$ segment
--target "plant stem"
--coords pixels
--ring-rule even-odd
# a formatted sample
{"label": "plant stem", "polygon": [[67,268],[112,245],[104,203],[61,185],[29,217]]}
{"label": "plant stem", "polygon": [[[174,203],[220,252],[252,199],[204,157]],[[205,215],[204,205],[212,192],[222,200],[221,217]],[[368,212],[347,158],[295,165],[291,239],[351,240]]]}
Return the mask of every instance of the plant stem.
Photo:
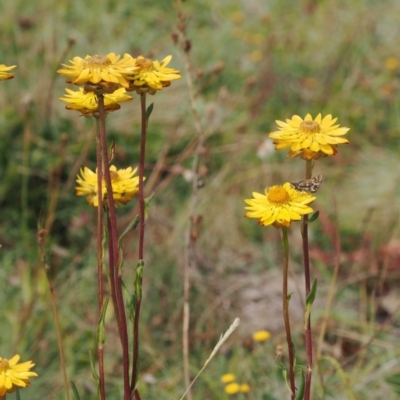
{"label": "plant stem", "polygon": [[288,231],[286,227],[282,227],[282,240],[284,251],[283,279],[283,291],[282,295],[283,307],[283,313],[285,325],[287,344],[288,344],[289,364],[289,376],[291,392],[291,399],[294,400],[295,398],[295,392],[296,390],[294,372],[294,356],[293,345],[291,335],[290,325],[289,310],[288,287],[288,275],[289,253]]}
{"label": "plant stem", "polygon": [[[312,368],[313,359],[311,321],[311,313],[309,313],[305,322],[305,331],[306,353],[307,362],[304,397],[304,400],[310,400],[311,390]],[[301,230],[303,246],[303,259],[305,279],[305,285],[306,297],[307,297],[311,289],[310,269],[309,256],[308,231],[308,215],[304,215]],[[306,179],[310,179],[312,175],[312,160],[306,160]]]}
{"label": "plant stem", "polygon": [[130,400],[129,373],[129,347],[127,331],[126,316],[122,292],[121,278],[118,274],[118,264],[119,258],[117,225],[111,178],[108,162],[108,157],[105,126],[105,122],[104,99],[103,95],[98,95],[99,125],[99,132],[101,144],[101,148],[103,157],[103,170],[107,192],[108,208],[109,246],[110,254],[109,258],[110,278],[114,275],[114,282],[115,296],[112,296],[115,312],[119,321],[119,331],[122,348],[123,362],[124,396],[124,400]]}
{"label": "plant stem", "polygon": [[[100,316],[102,311],[104,291],[103,288],[103,248],[102,244],[103,240],[103,205],[102,182],[103,173],[102,156],[100,134],[98,118],[96,120],[97,125],[96,146],[97,174],[98,207],[97,208],[97,263],[98,285],[98,309],[97,320],[100,321]],[[98,352],[99,375],[100,397],[101,400],[105,400],[105,388],[104,365],[104,352],[103,345],[98,345],[97,354]]]}
{"label": "plant stem", "polygon": [[[141,136],[140,147],[139,170],[139,214],[140,218],[139,233],[138,263],[144,265],[144,245],[145,223],[144,185],[144,170],[145,160],[146,138],[147,127],[146,108],[146,94],[141,94]],[[139,296],[136,299],[134,324],[133,331],[133,361],[132,366],[131,387],[130,385],[131,393],[133,390],[136,397],[138,394],[135,388],[136,384],[136,379],[138,372],[139,332],[139,321],[141,305],[141,290],[135,295]],[[142,278],[139,282],[140,288],[142,285]]]}

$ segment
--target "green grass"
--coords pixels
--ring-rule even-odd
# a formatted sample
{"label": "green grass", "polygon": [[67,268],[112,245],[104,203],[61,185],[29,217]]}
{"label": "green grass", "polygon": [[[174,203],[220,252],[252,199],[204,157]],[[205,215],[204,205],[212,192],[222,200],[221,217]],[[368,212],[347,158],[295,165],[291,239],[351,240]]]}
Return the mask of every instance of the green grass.
{"label": "green grass", "polygon": [[[316,204],[322,215],[311,227],[312,273],[319,281],[318,301],[312,318],[316,341],[334,265],[335,231],[340,233],[342,250],[339,275],[322,354],[337,357],[356,399],[395,399],[397,395],[385,379],[398,372],[398,316],[394,313],[380,332],[374,308],[399,286],[398,259],[385,256],[385,245],[400,238],[399,210],[400,184],[399,155],[400,67],[390,71],[384,66],[387,57],[398,57],[399,5],[395,0],[385,2],[324,0],[289,3],[274,1],[193,1],[179,4],[187,19],[187,31],[192,44],[191,58],[197,93],[196,106],[207,133],[206,148],[201,162],[208,168],[197,212],[202,215],[196,252],[197,268],[192,273],[190,343],[192,376],[200,369],[221,334],[238,315],[245,322],[193,386],[194,399],[225,399],[219,376],[230,371],[253,387],[248,399],[288,399],[282,375],[275,361],[275,346],[285,342],[281,313],[267,314],[281,298],[269,298],[270,287],[253,287],[254,281],[270,271],[282,269],[279,233],[273,228],[260,229],[254,221],[243,218],[244,199],[274,183],[301,180],[305,173],[302,160],[289,160],[283,151],[258,157],[256,151],[276,125],[274,121],[306,114],[333,114],[342,126],[350,127],[349,145],[340,147],[338,156],[316,162],[315,172],[326,177]],[[164,146],[168,146],[163,169],[157,180],[146,233],[146,263],[141,333],[141,377],[148,373],[156,378],[156,384],[139,383],[142,399],[178,399],[184,390],[181,353],[183,237],[188,225],[191,185],[182,175],[173,175],[173,167],[191,168],[192,152],[184,153],[195,134],[181,51],[171,42],[171,34],[176,31],[177,17],[171,2],[128,1],[64,2],[17,0],[0,4],[1,63],[18,66],[13,80],[0,82],[0,301],[1,307],[0,358],[20,354],[23,360],[33,359],[38,376],[21,395],[22,399],[41,400],[65,399],[47,281],[39,259],[36,238],[37,226],[49,210],[50,182],[54,168],[60,167],[59,197],[48,250],[63,335],[69,379],[74,381],[84,399],[96,399],[96,387],[90,371],[88,351],[95,351],[96,313],[96,256],[95,211],[74,194],[75,176],[81,166],[95,167],[94,122],[67,110],[59,99],[68,85],[60,75],[51,83],[60,61],[66,63],[75,56],[128,52],[160,59],[172,53],[171,66],[182,71],[183,78],[148,100],[155,104],[149,127],[146,177],[150,177]],[[138,96],[107,118],[108,135],[116,144],[115,164],[119,167],[137,166],[140,125]],[[111,310],[108,316],[106,351],[107,392],[110,399],[122,398],[120,347]],[[327,399],[346,399],[345,385],[332,364],[322,363]],[[125,242],[125,281],[131,283],[137,258],[137,233],[132,233]],[[244,315],[243,290],[257,289],[266,314]],[[291,228],[292,266],[302,287],[299,225]],[[265,345],[246,346],[253,327],[270,329],[279,326]],[[301,317],[293,325],[298,364],[305,365]],[[135,212],[135,204],[117,209],[122,231]],[[376,338],[348,364],[344,362],[376,333]],[[317,371],[314,375],[315,398],[323,398]],[[71,36],[77,41],[64,59],[59,60]],[[386,265],[387,273],[380,298],[376,295]],[[262,52],[261,61],[253,62],[254,52]],[[214,71],[223,62],[224,68]]]}

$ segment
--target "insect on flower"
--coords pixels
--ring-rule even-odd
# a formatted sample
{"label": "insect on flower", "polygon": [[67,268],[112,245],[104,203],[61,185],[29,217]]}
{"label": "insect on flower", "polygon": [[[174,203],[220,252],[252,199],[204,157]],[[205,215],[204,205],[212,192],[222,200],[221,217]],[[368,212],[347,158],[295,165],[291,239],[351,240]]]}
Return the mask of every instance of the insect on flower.
{"label": "insect on flower", "polygon": [[290,182],[293,187],[297,190],[299,191],[303,191],[311,193],[315,193],[320,187],[322,183],[323,177],[323,175],[318,175],[309,179],[298,182]]}

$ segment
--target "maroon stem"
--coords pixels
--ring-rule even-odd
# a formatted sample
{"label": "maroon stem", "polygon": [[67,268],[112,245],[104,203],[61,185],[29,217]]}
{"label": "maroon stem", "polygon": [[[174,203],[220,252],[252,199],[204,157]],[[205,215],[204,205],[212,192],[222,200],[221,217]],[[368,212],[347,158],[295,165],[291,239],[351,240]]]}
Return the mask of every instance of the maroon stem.
{"label": "maroon stem", "polygon": [[[103,251],[102,247],[103,235],[103,225],[102,227],[103,213],[102,188],[102,178],[103,174],[101,150],[101,143],[99,135],[99,129],[97,129],[96,148],[97,172],[97,186],[98,196],[97,219],[97,253],[98,257],[97,262],[98,284],[98,313],[97,318],[100,324],[100,316],[102,311],[104,294],[103,289],[103,272],[102,268],[103,258]],[[105,389],[104,366],[104,351],[102,343],[98,343],[98,352],[99,374],[100,398],[101,400],[105,400]]]}
{"label": "maroon stem", "polygon": [[291,336],[290,321],[289,310],[288,287],[288,275],[289,253],[288,231],[286,227],[282,227],[282,237],[284,252],[283,277],[283,288],[282,293],[283,309],[283,313],[285,325],[286,337],[288,346],[289,362],[289,377],[291,392],[291,399],[294,400],[296,391],[294,371],[294,353],[293,344]]}
{"label": "maroon stem", "polygon": [[110,255],[109,265],[110,271],[110,278],[114,275],[114,284],[115,296],[112,295],[115,311],[119,320],[119,331],[122,348],[123,362],[124,390],[124,400],[130,400],[129,375],[129,347],[127,331],[126,316],[122,292],[121,280],[118,276],[118,263],[119,257],[117,224],[110,171],[108,163],[108,156],[105,126],[105,120],[104,99],[103,95],[98,95],[99,123],[100,138],[103,158],[103,169],[107,192],[108,208],[109,243]]}
{"label": "maroon stem", "polygon": [[[310,400],[311,392],[312,368],[313,359],[311,322],[311,313],[308,313],[307,320],[305,326],[306,355],[307,361],[306,376],[305,383],[304,400]],[[310,268],[309,253],[308,230],[308,215],[304,215],[303,218],[301,230],[303,246],[303,261],[305,278],[305,282],[306,298],[310,292],[311,288]],[[306,179],[310,179],[312,174],[312,161],[306,161]]]}
{"label": "maroon stem", "polygon": [[[139,170],[139,213],[140,217],[139,234],[138,263],[141,263],[144,267],[144,245],[145,223],[144,185],[144,171],[145,159],[146,137],[147,128],[146,107],[146,94],[141,94],[141,136],[140,147]],[[137,296],[136,300],[135,313],[133,332],[133,358],[131,382],[131,391],[134,391],[135,396],[139,394],[135,388],[136,382],[136,378],[138,371],[139,334],[139,321],[141,305],[141,290],[136,294]],[[140,279],[139,286],[142,287],[142,279]]]}

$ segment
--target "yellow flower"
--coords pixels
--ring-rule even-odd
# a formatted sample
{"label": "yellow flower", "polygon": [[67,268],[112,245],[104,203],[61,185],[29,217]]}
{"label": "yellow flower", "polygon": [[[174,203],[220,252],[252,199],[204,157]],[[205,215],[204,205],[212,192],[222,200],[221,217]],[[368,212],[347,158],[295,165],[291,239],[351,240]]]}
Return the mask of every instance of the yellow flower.
{"label": "yellow flower", "polygon": [[239,388],[239,392],[242,393],[248,393],[252,390],[251,389],[250,385],[246,384],[240,384]]}
{"label": "yellow flower", "polygon": [[136,60],[135,64],[138,69],[134,72],[130,78],[131,84],[129,90],[135,90],[139,93],[144,93],[155,94],[157,90],[161,90],[165,87],[170,86],[170,81],[182,78],[181,77],[178,70],[166,67],[172,58],[171,54],[160,62],[158,61],[153,61],[142,56],[139,56]]}
{"label": "yellow flower", "polygon": [[[84,116],[89,116],[97,113],[98,109],[98,104],[97,95],[93,92],[85,92],[83,88],[79,88],[79,91],[73,91],[67,88],[67,94],[59,99],[67,103],[66,109],[71,110],[75,110],[81,112]],[[120,88],[110,94],[104,94],[104,105],[105,111],[112,111],[120,109],[119,103],[128,101],[132,100],[132,96],[126,94],[126,90],[124,88]]]}
{"label": "yellow flower", "polygon": [[236,379],[235,375],[231,374],[232,373],[228,373],[221,376],[220,381],[225,384],[228,383],[230,383],[236,380]]}
{"label": "yellow flower", "polygon": [[317,198],[310,193],[303,191],[298,191],[287,181],[283,186],[277,185],[265,189],[265,195],[256,192],[252,192],[254,199],[243,200],[249,205],[244,209],[249,210],[244,216],[248,218],[255,218],[259,220],[259,225],[266,226],[273,224],[277,228],[282,226],[289,227],[292,220],[300,220],[301,216],[313,212],[312,208],[307,205]]}
{"label": "yellow flower", "polygon": [[[135,64],[135,60],[128,54],[124,54],[122,59],[114,53],[110,53],[106,56],[95,55],[91,56],[87,55],[84,59],[80,57],[74,57],[70,62],[72,65],[61,64],[66,68],[58,69],[58,73],[68,78],[67,82],[79,85],[85,84],[86,91],[93,90],[99,87],[109,87],[111,92],[119,87],[123,87],[127,88],[129,84],[126,77],[136,69]],[[90,89],[90,85],[94,85],[94,87]]]}
{"label": "yellow flower", "polygon": [[[128,203],[131,199],[137,195],[138,192],[139,176],[134,177],[137,170],[137,168],[133,169],[130,167],[126,169],[118,169],[112,164],[109,169],[110,169],[113,193],[113,197],[116,206]],[[76,195],[81,196],[88,195],[87,199],[88,203],[96,207],[98,206],[97,173],[92,171],[89,168],[85,167],[80,170],[80,175],[78,174],[77,180],[78,186],[76,188]],[[107,190],[105,181],[103,176],[102,185],[102,194],[104,205],[107,205]]]}
{"label": "yellow flower", "polygon": [[267,341],[271,336],[271,334],[269,331],[265,330],[261,330],[253,333],[252,337],[254,341],[261,342]]}
{"label": "yellow flower", "polygon": [[4,397],[6,393],[12,393],[16,387],[24,388],[30,385],[29,378],[38,376],[34,371],[29,371],[35,364],[29,361],[19,364],[18,363],[20,356],[16,355],[9,360],[0,357],[0,397]]}
{"label": "yellow flower", "polygon": [[0,80],[8,80],[14,78],[14,74],[7,72],[16,67],[15,65],[13,66],[7,66],[3,64],[1,64],[0,67]]}
{"label": "yellow flower", "polygon": [[291,119],[287,119],[286,123],[281,121],[276,121],[280,131],[276,131],[269,134],[269,137],[273,138],[276,150],[290,148],[289,155],[292,158],[299,156],[305,160],[317,159],[323,156],[331,156],[337,154],[337,144],[349,143],[349,141],[341,137],[347,133],[350,129],[344,127],[340,128],[339,125],[334,125],[337,119],[333,119],[330,114],[322,119],[321,113],[313,120],[310,114],[307,114],[304,120],[295,114]]}
{"label": "yellow flower", "polygon": [[395,57],[388,57],[385,61],[385,65],[388,70],[396,70],[399,66],[399,59]]}
{"label": "yellow flower", "polygon": [[240,385],[237,383],[229,383],[229,384],[225,386],[225,392],[228,394],[234,394],[238,393],[240,389]]}

